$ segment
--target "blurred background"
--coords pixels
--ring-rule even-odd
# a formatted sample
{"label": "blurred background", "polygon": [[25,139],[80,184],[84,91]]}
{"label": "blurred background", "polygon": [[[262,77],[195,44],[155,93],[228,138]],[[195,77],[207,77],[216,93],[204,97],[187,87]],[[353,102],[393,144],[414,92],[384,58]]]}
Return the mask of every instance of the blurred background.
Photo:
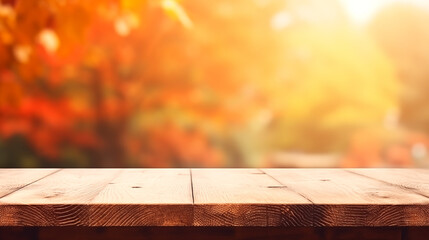
{"label": "blurred background", "polygon": [[0,0],[0,167],[429,167],[429,1],[423,0],[233,0],[91,0]]}

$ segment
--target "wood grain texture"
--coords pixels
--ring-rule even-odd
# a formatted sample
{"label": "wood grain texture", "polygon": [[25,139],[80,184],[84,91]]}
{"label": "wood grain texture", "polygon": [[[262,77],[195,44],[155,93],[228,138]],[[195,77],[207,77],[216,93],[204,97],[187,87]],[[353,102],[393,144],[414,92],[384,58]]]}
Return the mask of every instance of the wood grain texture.
{"label": "wood grain texture", "polygon": [[127,169],[110,181],[108,185],[91,201],[90,214],[90,226],[187,226],[192,225],[193,218],[192,205],[193,201],[192,197],[190,169],[152,169],[148,170],[136,169]]}
{"label": "wood grain texture", "polygon": [[362,175],[379,181],[397,186],[401,188],[429,198],[429,169],[348,169],[347,171]]}
{"label": "wood grain texture", "polygon": [[262,227],[353,226],[429,226],[429,170],[415,169],[65,169],[61,170],[49,169],[32,170],[28,169],[0,169],[0,226],[198,226],[258,226]]}
{"label": "wood grain texture", "polygon": [[355,174],[345,170],[337,169],[302,169],[298,170],[290,169],[267,169],[262,170],[289,188],[301,194],[314,203],[313,208],[313,222],[314,226],[398,226],[427,225],[429,201],[429,198],[420,195],[406,189]]}
{"label": "wood grain texture", "polygon": [[4,226],[68,226],[89,225],[88,219],[89,213],[88,204],[108,183],[112,179],[121,171],[114,169],[64,169],[46,177],[6,196],[0,198],[0,224]]}
{"label": "wood grain texture", "polygon": [[[309,201],[298,194],[283,187],[276,181],[257,169],[192,169],[192,175],[194,199],[194,225],[199,226],[266,226],[279,222],[274,219],[281,217],[283,218],[282,225],[298,225],[302,226],[311,225],[311,212],[306,212],[306,210],[311,208],[298,207],[302,205],[312,205]],[[285,204],[294,211],[284,211],[283,216],[278,214],[282,210],[278,208],[280,204]]]}
{"label": "wood grain texture", "polygon": [[13,192],[27,185],[39,180],[56,171],[59,169],[0,169],[0,198]]}
{"label": "wood grain texture", "polygon": [[193,204],[192,195],[190,169],[125,169],[105,186],[90,203],[95,204],[104,204],[108,203],[125,204]]}

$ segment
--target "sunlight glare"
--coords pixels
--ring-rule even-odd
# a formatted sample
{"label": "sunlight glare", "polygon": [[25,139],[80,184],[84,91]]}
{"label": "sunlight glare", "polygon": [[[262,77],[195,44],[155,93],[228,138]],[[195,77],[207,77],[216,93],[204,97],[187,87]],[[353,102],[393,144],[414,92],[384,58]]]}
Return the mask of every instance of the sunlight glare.
{"label": "sunlight glare", "polygon": [[344,7],[352,20],[358,24],[364,24],[371,20],[374,15],[383,7],[394,3],[399,2],[422,6],[429,9],[429,1],[425,0],[358,0],[340,0],[340,2]]}
{"label": "sunlight glare", "polygon": [[382,7],[389,4],[400,1],[398,0],[359,0],[360,1],[352,0],[340,0],[341,4],[343,4],[351,19],[355,22],[359,24],[363,24],[370,20],[375,13]]}

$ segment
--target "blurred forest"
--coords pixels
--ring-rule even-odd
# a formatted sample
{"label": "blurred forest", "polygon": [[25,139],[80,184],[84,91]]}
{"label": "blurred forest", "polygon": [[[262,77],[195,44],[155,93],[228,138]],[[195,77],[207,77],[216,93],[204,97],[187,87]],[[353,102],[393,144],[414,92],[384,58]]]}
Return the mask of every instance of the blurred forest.
{"label": "blurred forest", "polygon": [[354,23],[340,0],[218,0],[214,1],[186,0],[0,0],[0,167],[422,167],[429,166],[429,110],[426,106],[429,100],[429,8],[395,1],[384,6],[365,24]]}

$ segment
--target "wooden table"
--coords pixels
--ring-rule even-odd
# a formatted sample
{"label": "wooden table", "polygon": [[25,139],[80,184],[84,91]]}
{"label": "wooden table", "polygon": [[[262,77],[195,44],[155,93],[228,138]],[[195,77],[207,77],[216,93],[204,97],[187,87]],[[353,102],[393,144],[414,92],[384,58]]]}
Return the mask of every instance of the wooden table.
{"label": "wooden table", "polygon": [[421,226],[429,226],[429,170],[423,169],[0,169],[0,226],[88,226],[92,227],[111,226],[176,226],[191,227],[200,226],[239,227],[378,227],[395,226],[400,227]]}

